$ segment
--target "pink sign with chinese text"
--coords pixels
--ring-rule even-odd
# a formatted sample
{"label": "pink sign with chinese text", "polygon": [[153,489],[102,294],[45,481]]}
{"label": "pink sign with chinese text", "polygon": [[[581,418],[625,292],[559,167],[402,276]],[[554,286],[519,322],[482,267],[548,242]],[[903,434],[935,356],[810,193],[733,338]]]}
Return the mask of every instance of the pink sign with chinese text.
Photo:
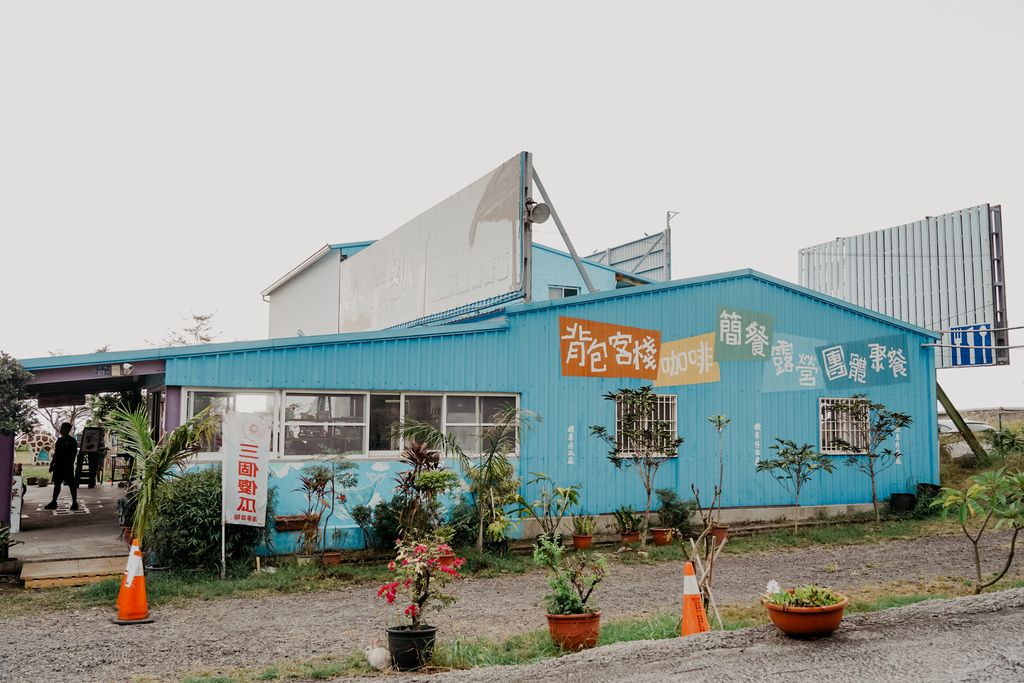
{"label": "pink sign with chinese text", "polygon": [[245,413],[227,412],[223,424],[223,451],[225,455],[223,475],[224,486],[223,499],[223,515],[226,523],[261,527],[265,525],[266,511],[270,428],[261,416]]}

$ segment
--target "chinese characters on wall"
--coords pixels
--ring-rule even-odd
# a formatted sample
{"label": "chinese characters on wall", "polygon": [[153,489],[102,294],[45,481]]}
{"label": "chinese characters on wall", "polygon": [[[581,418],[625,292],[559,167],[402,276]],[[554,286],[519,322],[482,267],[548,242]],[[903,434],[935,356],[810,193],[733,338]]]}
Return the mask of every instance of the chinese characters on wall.
{"label": "chinese characters on wall", "polygon": [[771,352],[775,321],[775,316],[759,312],[749,311],[719,305],[717,311],[716,322],[715,357],[720,362],[751,361],[767,361]]}
{"label": "chinese characters on wall", "polygon": [[830,389],[853,389],[875,385],[885,385],[909,382],[907,356],[906,352],[907,340],[904,336],[888,336],[883,337],[819,346],[816,354],[821,360],[822,372]]}
{"label": "chinese characters on wall", "polygon": [[566,317],[560,317],[560,341],[563,376],[614,377],[627,377],[656,380],[658,373],[661,336],[659,331],[648,330]]}

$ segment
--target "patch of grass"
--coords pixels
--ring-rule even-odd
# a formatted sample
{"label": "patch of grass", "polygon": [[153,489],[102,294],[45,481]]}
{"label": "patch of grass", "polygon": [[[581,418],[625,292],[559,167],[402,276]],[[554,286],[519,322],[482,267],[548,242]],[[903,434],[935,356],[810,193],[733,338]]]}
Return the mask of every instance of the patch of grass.
{"label": "patch of grass", "polygon": [[941,534],[959,533],[959,527],[951,520],[932,519],[920,520],[885,520],[877,526],[872,519],[863,522],[845,523],[840,520],[826,526],[801,527],[797,534],[791,528],[774,530],[745,536],[731,537],[722,552],[733,554],[774,552],[820,545],[853,545],[882,543],[897,539],[910,540]]}
{"label": "patch of grass", "polygon": [[464,547],[457,549],[456,555],[467,559],[460,572],[464,574],[470,573],[479,578],[491,578],[508,573],[523,574],[532,568],[532,557],[527,557],[513,553],[508,553],[501,555],[489,552],[477,553],[475,548]]}

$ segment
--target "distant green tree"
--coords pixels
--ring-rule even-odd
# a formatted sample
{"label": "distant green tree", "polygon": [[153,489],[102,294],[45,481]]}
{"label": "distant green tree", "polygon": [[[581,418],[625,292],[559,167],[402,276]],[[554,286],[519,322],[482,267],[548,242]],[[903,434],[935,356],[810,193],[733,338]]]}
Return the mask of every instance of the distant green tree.
{"label": "distant green tree", "polygon": [[142,404],[141,392],[137,390],[126,390],[126,391],[92,394],[87,396],[87,404],[91,414],[87,421],[85,426],[98,427],[104,427],[108,416],[115,410],[119,408],[125,408],[130,411]]}
{"label": "distant green tree", "polygon": [[25,369],[19,361],[0,350],[0,434],[13,436],[19,433],[29,432],[35,429],[36,421],[33,415],[33,407],[28,398],[27,383],[35,377]]}

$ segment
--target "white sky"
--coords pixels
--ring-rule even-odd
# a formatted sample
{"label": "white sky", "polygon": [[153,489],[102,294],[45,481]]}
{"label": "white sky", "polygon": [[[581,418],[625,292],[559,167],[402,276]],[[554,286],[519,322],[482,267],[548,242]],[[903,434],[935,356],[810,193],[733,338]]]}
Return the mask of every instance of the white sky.
{"label": "white sky", "polygon": [[[579,253],[586,254],[663,229],[666,211],[673,210],[673,275],[678,278],[749,267],[796,282],[798,248],[984,203],[1003,205],[1010,324],[1024,324],[1021,226],[1024,222],[1024,5],[1012,2],[703,2],[356,3],[352,2],[0,3],[0,229],[2,236],[0,349],[22,359],[55,350],[86,354],[109,342],[113,350],[144,348],[183,324],[178,312],[212,312],[222,341],[266,338],[269,311],[259,292],[325,244],[379,238],[518,153],[527,149]],[[1014,352],[1012,368],[941,371],[939,380],[959,407],[1024,406],[1024,354]],[[538,241],[561,247],[553,221],[538,227]]]}

